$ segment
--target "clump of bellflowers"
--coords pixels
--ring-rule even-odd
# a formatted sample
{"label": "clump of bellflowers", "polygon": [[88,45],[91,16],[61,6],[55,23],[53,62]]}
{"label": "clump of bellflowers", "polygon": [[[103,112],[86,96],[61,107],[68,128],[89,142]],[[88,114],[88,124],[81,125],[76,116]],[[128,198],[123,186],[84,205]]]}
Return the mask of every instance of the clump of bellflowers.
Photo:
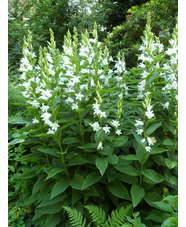
{"label": "clump of bellflowers", "polygon": [[[59,113],[62,109],[76,114],[79,120],[79,127],[80,127],[82,143],[84,143],[84,134],[85,127],[81,117],[82,112],[90,106],[92,110],[88,113],[93,120],[88,124],[92,129],[93,133],[98,131],[103,132],[103,136],[98,136],[97,142],[99,151],[104,145],[104,141],[108,136],[115,135],[115,138],[122,134],[120,120],[122,112],[122,106],[123,94],[127,94],[128,89],[125,82],[125,75],[127,72],[125,65],[124,56],[119,54],[115,62],[110,55],[107,48],[103,46],[98,40],[96,23],[91,38],[87,31],[83,34],[80,42],[75,28],[73,36],[69,31],[64,39],[63,52],[60,54],[56,48],[53,33],[50,29],[51,39],[48,48],[40,48],[38,63],[36,63],[36,57],[32,50],[31,41],[31,33],[24,44],[23,51],[24,57],[20,69],[23,73],[20,78],[23,80],[22,89],[23,94],[27,100],[27,102],[34,109],[33,124],[42,126],[47,126],[47,134],[55,134],[60,128],[60,123]],[[110,66],[111,62],[116,64],[112,70]],[[27,61],[28,50],[30,50],[29,58]],[[25,77],[26,73],[30,76]],[[103,144],[99,147],[100,142]]]}

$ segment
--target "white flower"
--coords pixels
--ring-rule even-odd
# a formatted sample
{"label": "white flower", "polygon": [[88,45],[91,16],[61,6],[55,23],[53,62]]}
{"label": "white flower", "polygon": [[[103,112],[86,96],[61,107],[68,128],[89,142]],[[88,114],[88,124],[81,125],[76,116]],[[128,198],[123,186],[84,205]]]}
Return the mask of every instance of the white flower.
{"label": "white flower", "polygon": [[115,120],[114,119],[111,123],[113,126],[117,128],[120,124],[119,121]]}
{"label": "white flower", "polygon": [[23,96],[27,98],[31,97],[30,96],[30,93],[29,95],[27,91],[22,91]]}
{"label": "white flower", "polygon": [[95,124],[89,124],[93,127],[93,131],[98,131],[102,128],[100,127],[98,122],[93,123]]}
{"label": "white flower", "polygon": [[70,103],[68,102],[72,103],[75,101],[70,97],[68,97],[65,101],[66,103]]}
{"label": "white flower", "polygon": [[55,134],[55,131],[54,131],[50,129],[49,129],[47,133],[48,134]]}
{"label": "white flower", "polygon": [[25,80],[26,78],[26,74],[27,73],[23,72],[20,77],[20,79],[21,79]]}
{"label": "white flower", "polygon": [[43,117],[43,122],[44,120],[46,124],[49,124],[50,120],[49,122],[49,118],[51,117],[51,114],[47,112],[46,112],[42,114],[41,117],[42,119]]}
{"label": "white flower", "polygon": [[37,124],[35,123],[39,123],[39,122],[36,118],[36,116],[33,120],[32,118],[32,123]]}
{"label": "white flower", "polygon": [[43,112],[48,110],[49,108],[49,106],[45,106],[43,103],[41,109]]}
{"label": "white flower", "polygon": [[35,107],[37,108],[41,105],[40,104],[37,100],[35,100],[30,103],[30,104]]}
{"label": "white flower", "polygon": [[136,120],[136,124],[135,125],[136,127],[141,125],[145,125],[144,124],[142,121]]}
{"label": "white flower", "polygon": [[117,135],[121,135],[122,134],[121,130],[117,129],[116,132]]}
{"label": "white flower", "polygon": [[143,143],[145,143],[146,139],[145,141],[145,138],[140,141]]}
{"label": "white flower", "polygon": [[81,99],[85,96],[83,94],[79,93],[74,95],[76,96],[76,100],[80,100],[81,102]]}
{"label": "white flower", "polygon": [[148,110],[148,111],[145,112],[145,113],[148,118],[149,119],[150,119],[155,116],[153,112],[153,111]]}
{"label": "white flower", "polygon": [[166,104],[162,104],[163,108],[166,109],[164,108],[168,109],[169,103],[169,102],[164,103]]}
{"label": "white flower", "polygon": [[77,104],[78,103],[73,103],[71,107],[73,111],[74,108],[75,110],[79,108]]}
{"label": "white flower", "polygon": [[147,136],[147,139],[149,146],[154,145],[154,144],[149,136],[148,138]]}
{"label": "white flower", "polygon": [[57,128],[60,126],[56,123],[54,123],[51,125],[52,129],[53,130],[57,131]]}
{"label": "white flower", "polygon": [[108,125],[104,126],[106,127],[103,127],[104,132],[106,133],[110,133],[110,128],[112,127],[108,127]]}
{"label": "white flower", "polygon": [[149,151],[150,153],[151,147],[147,146],[149,147],[145,147],[145,149],[148,153]]}
{"label": "white flower", "polygon": [[98,150],[102,150],[103,149],[102,142],[99,142],[97,149]]}
{"label": "white flower", "polygon": [[136,134],[142,135],[143,131],[143,129],[139,129],[137,128],[136,132],[138,133]]}
{"label": "white flower", "polygon": [[98,115],[102,113],[101,112],[99,109],[94,109],[94,114]]}
{"label": "white flower", "polygon": [[100,106],[101,105],[96,102],[97,103],[93,104],[93,108],[95,109],[99,109]]}
{"label": "white flower", "polygon": [[106,119],[106,112],[104,112],[100,111],[100,117],[105,117]]}
{"label": "white flower", "polygon": [[91,78],[90,85],[92,88],[95,84],[94,85],[94,80],[92,79]]}

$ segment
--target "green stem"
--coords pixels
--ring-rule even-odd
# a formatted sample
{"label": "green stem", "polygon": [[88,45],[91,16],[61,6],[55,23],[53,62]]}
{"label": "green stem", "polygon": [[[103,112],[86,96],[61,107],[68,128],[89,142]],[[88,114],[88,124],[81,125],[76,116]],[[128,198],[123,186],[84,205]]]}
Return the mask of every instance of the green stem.
{"label": "green stem", "polygon": [[82,127],[82,122],[81,117],[79,112],[79,116],[80,126],[80,130],[82,141],[82,145],[84,145],[84,137]]}
{"label": "green stem", "polygon": [[70,177],[68,171],[64,158],[64,155],[61,144],[58,138],[58,143],[60,150],[62,158],[62,162],[66,170],[66,173],[69,180],[70,182]]}

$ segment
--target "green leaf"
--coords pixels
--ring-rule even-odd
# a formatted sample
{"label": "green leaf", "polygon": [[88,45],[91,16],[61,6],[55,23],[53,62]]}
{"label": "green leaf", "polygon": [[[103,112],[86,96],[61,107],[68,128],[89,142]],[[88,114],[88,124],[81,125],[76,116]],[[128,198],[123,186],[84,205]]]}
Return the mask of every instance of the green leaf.
{"label": "green leaf", "polygon": [[82,157],[78,155],[74,157],[69,160],[68,165],[68,166],[81,165],[86,164],[88,161],[82,158]]}
{"label": "green leaf", "polygon": [[155,154],[159,154],[163,153],[167,151],[167,149],[159,148],[152,148],[149,153],[151,155]]}
{"label": "green leaf", "polygon": [[109,163],[113,165],[117,164],[119,159],[118,160],[118,156],[114,154],[110,155],[109,154],[108,159]]}
{"label": "green leaf", "polygon": [[132,199],[133,207],[136,207],[138,205],[145,195],[145,192],[143,188],[137,185],[133,185],[131,188],[131,195]]}
{"label": "green leaf", "polygon": [[168,168],[171,169],[177,166],[178,162],[177,164],[177,161],[171,161],[170,159],[166,158],[165,159],[165,163]]}
{"label": "green leaf", "polygon": [[170,146],[174,146],[175,144],[175,142],[170,139],[166,139],[163,141],[163,145]]}
{"label": "green leaf", "polygon": [[146,192],[144,199],[149,205],[154,206],[153,202],[160,201],[161,199],[160,193],[159,195],[157,192],[148,192],[147,194]]}
{"label": "green leaf", "polygon": [[124,145],[128,140],[128,137],[126,136],[118,136],[114,142],[114,146],[116,147],[120,147]]}
{"label": "green leaf", "polygon": [[131,201],[131,199],[126,187],[118,180],[115,180],[111,182],[108,185],[109,191],[115,196],[119,198],[125,199]]}
{"label": "green leaf", "polygon": [[53,198],[65,191],[69,186],[70,184],[69,185],[69,181],[65,176],[64,178],[54,185],[54,186],[51,193],[51,198]]}
{"label": "green leaf", "polygon": [[97,157],[96,162],[95,161],[96,166],[99,170],[102,176],[103,176],[107,168],[108,164],[108,158],[106,157],[100,158],[102,157]]}
{"label": "green leaf", "polygon": [[67,194],[64,194],[57,196],[56,197],[51,199],[51,195],[49,194],[48,194],[37,207],[38,208],[44,207],[55,204],[64,200],[67,196]]}
{"label": "green leaf", "polygon": [[157,128],[161,126],[161,122],[159,123],[157,123],[152,125],[147,129],[145,133],[146,133],[147,136],[150,136]]}
{"label": "green leaf", "polygon": [[162,201],[158,201],[156,202],[152,202],[155,206],[157,208],[164,211],[169,212],[173,212],[173,209],[170,204],[167,203]]}
{"label": "green leaf", "polygon": [[39,151],[41,151],[43,153],[48,154],[55,157],[60,158],[61,158],[60,151],[58,149],[54,148],[48,148],[44,149],[39,149]]}
{"label": "green leaf", "polygon": [[75,173],[71,181],[70,182],[71,187],[77,190],[81,190],[84,180],[83,176],[80,175]]}
{"label": "green leaf", "polygon": [[59,168],[55,167],[57,168],[52,169],[48,174],[48,175],[46,179],[47,180],[53,177],[57,174],[62,172],[66,170],[65,169]]}
{"label": "green leaf", "polygon": [[55,214],[61,211],[62,209],[62,207],[63,203],[61,202],[59,202],[52,205],[50,205],[43,207],[39,208],[39,211],[44,214]]}
{"label": "green leaf", "polygon": [[120,158],[131,161],[138,160],[140,159],[135,155],[131,154],[129,155],[123,156]]}
{"label": "green leaf", "polygon": [[161,226],[162,227],[177,227],[178,225],[178,217],[170,217],[164,221]]}
{"label": "green leaf", "polygon": [[151,169],[147,169],[143,171],[142,174],[151,181],[156,184],[157,183],[159,183],[163,181],[164,179],[165,178],[161,175],[155,172],[155,171]]}
{"label": "green leaf", "polygon": [[114,165],[114,168],[123,173],[127,174],[131,176],[138,176],[139,174],[137,170],[137,169],[130,165]]}
{"label": "green leaf", "polygon": [[64,144],[70,144],[77,143],[81,143],[81,140],[76,137],[67,137],[69,138],[65,138],[62,142]]}
{"label": "green leaf", "polygon": [[89,174],[88,174],[85,179],[83,183],[81,191],[82,190],[83,190],[96,183],[102,178],[98,172],[93,172]]}
{"label": "green leaf", "polygon": [[20,143],[22,143],[26,140],[24,139],[16,139],[12,140],[9,144],[8,142],[9,145],[14,145]]}
{"label": "green leaf", "polygon": [[[155,221],[153,222],[157,222],[161,224],[162,224],[165,219],[169,217],[169,214],[158,210],[156,209],[157,210],[152,210],[149,214],[145,219]],[[167,227],[170,225],[166,226]]]}
{"label": "green leaf", "polygon": [[86,151],[90,151],[88,150],[91,149],[95,150],[97,147],[98,146],[97,143],[88,143],[81,146],[79,146],[77,147]]}
{"label": "green leaf", "polygon": [[45,222],[44,226],[56,227],[56,225],[60,223],[61,219],[61,213],[56,213],[58,214],[53,214],[48,216]]}
{"label": "green leaf", "polygon": [[140,143],[136,151],[136,155],[139,160],[141,164],[145,164],[145,163],[147,160],[149,156],[149,155],[148,151],[147,153],[144,147],[143,147]]}

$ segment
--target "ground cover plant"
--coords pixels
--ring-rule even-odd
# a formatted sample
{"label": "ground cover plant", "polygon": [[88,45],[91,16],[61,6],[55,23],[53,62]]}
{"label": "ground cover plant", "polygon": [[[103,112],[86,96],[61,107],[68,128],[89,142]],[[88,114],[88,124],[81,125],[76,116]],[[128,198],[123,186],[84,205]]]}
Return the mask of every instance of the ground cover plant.
{"label": "ground cover plant", "polygon": [[174,30],[167,49],[151,31],[150,22],[150,14],[147,23],[139,50],[138,66],[128,71],[125,65],[124,53],[119,53],[114,61],[108,50],[98,39],[96,23],[92,35],[87,32],[81,34],[81,41],[75,28],[72,35],[69,31],[64,38],[63,52],[57,49],[52,30],[50,30],[51,38],[47,48],[40,47],[38,59],[33,49],[31,32],[24,40],[23,55],[19,71],[21,83],[19,87],[23,96],[23,103],[27,108],[27,115],[19,121],[14,120],[10,123],[18,125],[10,139],[9,145],[15,149],[20,143],[22,147],[21,156],[16,155],[16,159],[21,165],[27,163],[24,167],[20,168],[18,182],[23,180],[27,195],[24,197],[22,206],[30,207],[29,218],[32,213],[32,219],[31,223],[35,226],[125,226],[152,227],[156,226],[177,226],[177,168],[178,164],[177,147],[177,101],[178,97],[177,86],[177,51],[178,44],[177,25]]}

